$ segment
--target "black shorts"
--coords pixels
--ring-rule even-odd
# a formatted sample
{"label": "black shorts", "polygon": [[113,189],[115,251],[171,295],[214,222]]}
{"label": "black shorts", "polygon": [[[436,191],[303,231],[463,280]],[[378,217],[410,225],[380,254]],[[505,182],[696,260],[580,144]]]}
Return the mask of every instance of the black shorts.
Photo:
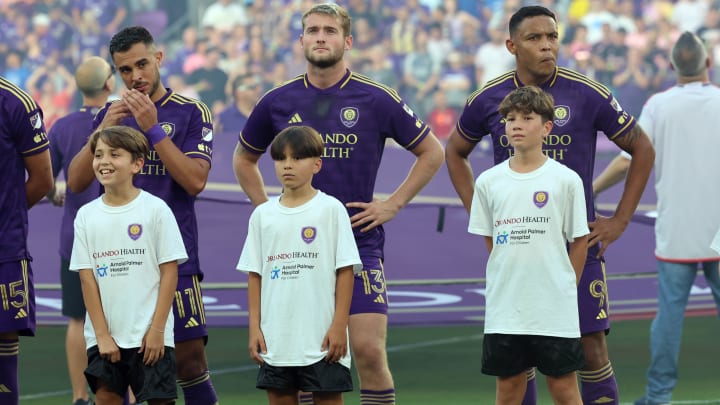
{"label": "black shorts", "polygon": [[124,349],[120,347],[121,359],[118,363],[113,363],[101,357],[97,346],[92,346],[87,350],[88,356],[88,366],[84,373],[93,393],[97,392],[100,382],[118,395],[124,396],[130,386],[135,394],[137,404],[153,399],[177,399],[176,382],[176,366],[174,349],[170,347],[165,347],[164,357],[153,366],[146,366],[143,362],[143,354],[138,352],[138,348]]}
{"label": "black shorts", "polygon": [[85,319],[86,309],[83,299],[82,290],[78,271],[73,271],[69,270],[69,260],[61,258],[60,278],[61,282],[62,298],[62,314],[67,317],[77,319]]}
{"label": "black shorts", "polygon": [[513,376],[525,372],[526,368],[537,367],[540,372],[548,376],[558,377],[578,370],[585,366],[582,344],[579,338],[564,338],[548,336],[528,335],[486,334],[483,339],[482,372],[489,375],[504,377]]}
{"label": "black shorts", "polygon": [[256,387],[262,389],[289,390],[300,390],[306,392],[347,392],[353,390],[352,377],[349,369],[339,363],[329,363],[323,360],[314,364],[308,366],[290,367],[277,367],[264,363],[260,368],[258,373]]}

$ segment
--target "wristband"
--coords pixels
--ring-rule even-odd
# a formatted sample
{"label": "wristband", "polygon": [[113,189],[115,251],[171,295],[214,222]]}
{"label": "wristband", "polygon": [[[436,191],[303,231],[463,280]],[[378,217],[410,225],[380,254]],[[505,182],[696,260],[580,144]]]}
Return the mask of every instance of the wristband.
{"label": "wristband", "polygon": [[146,137],[151,144],[154,145],[166,138],[167,134],[165,132],[159,124],[154,124],[145,134]]}

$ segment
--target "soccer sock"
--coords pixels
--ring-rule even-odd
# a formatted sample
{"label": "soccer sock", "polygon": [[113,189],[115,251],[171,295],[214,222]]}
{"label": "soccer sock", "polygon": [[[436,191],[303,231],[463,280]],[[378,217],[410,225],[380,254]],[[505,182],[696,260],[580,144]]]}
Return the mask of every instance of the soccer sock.
{"label": "soccer sock", "polygon": [[381,391],[367,390],[361,390],[361,396],[360,401],[361,405],[395,405],[395,388],[390,389]]}
{"label": "soccer sock", "polygon": [[537,401],[537,394],[536,377],[535,368],[531,368],[526,370],[527,384],[526,392],[521,405],[535,405]]}
{"label": "soccer sock", "polygon": [[301,392],[299,395],[299,404],[302,405],[314,405],[313,393]]}
{"label": "soccer sock", "polygon": [[182,389],[186,405],[214,405],[218,404],[218,398],[214,388],[210,379],[209,370],[205,370],[205,372],[200,376],[190,380],[177,380],[178,383]]}
{"label": "soccer sock", "polygon": [[584,404],[606,404],[617,405],[619,401],[618,389],[617,384],[612,366],[609,361],[607,365],[598,370],[586,371],[581,371],[578,373],[580,377],[582,398]]}
{"label": "soccer sock", "polygon": [[19,401],[18,366],[19,340],[0,339],[0,404],[17,405]]}

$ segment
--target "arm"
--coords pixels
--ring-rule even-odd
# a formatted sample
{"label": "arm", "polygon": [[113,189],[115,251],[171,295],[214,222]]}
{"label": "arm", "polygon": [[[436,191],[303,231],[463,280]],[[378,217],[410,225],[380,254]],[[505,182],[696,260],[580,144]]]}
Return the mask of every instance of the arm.
{"label": "arm", "polygon": [[628,134],[620,139],[615,139],[616,144],[632,156],[623,193],[614,215],[608,218],[597,215],[594,222],[588,223],[591,230],[589,238],[589,248],[600,243],[599,258],[604,252],[608,246],[620,237],[630,221],[632,216],[636,209],[644,190],[654,163],[655,152],[650,140],[647,135],[638,124]]}
{"label": "arm", "polygon": [[390,220],[429,182],[439,169],[443,162],[443,150],[441,145],[434,134],[430,133],[411,151],[417,158],[406,178],[387,200],[382,201],[376,200],[369,203],[363,202],[350,202],[345,205],[351,208],[359,208],[363,210],[350,218],[352,227],[364,226],[360,232],[366,232]]}
{"label": "arm", "polygon": [[608,165],[598,177],[594,180],[592,185],[593,189],[593,194],[596,195],[602,192],[623,180],[624,180],[630,165],[630,160],[621,154],[618,154]]}
{"label": "arm", "polygon": [[484,236],[484,240],[489,254],[490,252],[491,254],[493,247],[493,238],[490,236]]}
{"label": "arm", "polygon": [[177,261],[171,261],[159,265],[160,273],[160,282],[157,301],[154,313],[148,330],[145,334],[139,353],[144,353],[143,358],[144,365],[152,366],[164,356],[164,334],[168,316],[171,310],[177,286],[178,276],[178,266]]}
{"label": "arm", "polygon": [[[187,156],[175,145],[169,137],[163,136],[159,141],[155,140],[153,145],[160,158],[173,180],[177,182],[188,194],[194,196],[200,193],[205,187],[209,173],[210,165],[206,160]],[[149,132],[163,131],[158,126],[157,110],[151,99],[145,94],[134,89],[127,92],[123,99],[127,107],[134,117],[140,129],[148,136]],[[148,137],[149,142],[152,137]]]}
{"label": "arm", "polygon": [[249,327],[249,350],[250,356],[256,363],[261,364],[264,362],[259,353],[267,354],[267,349],[262,331],[260,327],[261,311],[261,277],[259,273],[250,272],[248,275],[248,305]]}
{"label": "arm", "polygon": [[48,149],[44,151],[24,158],[24,162],[27,173],[27,177],[25,185],[26,198],[29,209],[39,201],[52,189],[54,181],[53,180],[50,153]]}
{"label": "arm", "polygon": [[92,269],[84,269],[79,271],[82,291],[84,302],[95,332],[100,356],[114,363],[120,361],[120,352],[118,347],[111,335],[108,328],[103,309],[98,285],[94,277]]}
{"label": "arm", "polygon": [[332,363],[336,363],[347,354],[347,330],[354,280],[352,266],[347,266],[337,270],[335,296],[335,311],[333,321],[323,340],[322,346],[321,350],[327,350],[326,361]]}
{"label": "arm", "polygon": [[258,167],[258,162],[261,155],[249,151],[244,148],[242,144],[238,143],[233,156],[233,167],[235,175],[240,185],[252,203],[256,207],[269,199],[265,190],[263,179]]}
{"label": "arm", "polygon": [[470,212],[474,188],[473,189],[474,175],[468,157],[476,145],[466,141],[461,137],[456,128],[453,131],[447,142],[445,152],[445,157],[448,170],[451,181],[463,205],[468,213]]}
{"label": "arm", "polygon": [[586,235],[581,237],[575,238],[574,241],[569,244],[569,255],[570,261],[572,265],[576,275],[576,285],[579,284],[587,257],[588,239],[588,235]]}

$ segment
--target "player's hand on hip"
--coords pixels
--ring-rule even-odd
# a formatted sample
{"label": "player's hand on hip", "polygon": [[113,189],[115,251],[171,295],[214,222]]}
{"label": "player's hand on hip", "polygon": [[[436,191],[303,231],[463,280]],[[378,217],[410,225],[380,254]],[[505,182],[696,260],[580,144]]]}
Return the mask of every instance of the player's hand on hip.
{"label": "player's hand on hip", "polygon": [[346,208],[357,208],[362,210],[351,217],[350,217],[352,228],[361,227],[361,232],[366,232],[389,221],[397,215],[399,208],[385,200],[374,199],[373,201],[368,203],[362,202],[352,202],[346,203]]}
{"label": "player's hand on hip", "polygon": [[159,360],[163,358],[165,346],[164,345],[164,334],[150,328],[143,338],[142,345],[138,351],[138,353],[143,353],[143,363],[148,366],[154,366]]}
{"label": "player's hand on hip", "polygon": [[621,236],[625,229],[625,224],[615,217],[607,217],[596,214],[596,220],[588,223],[590,230],[588,242],[588,248],[599,244],[598,258],[602,256],[609,245],[615,241]]}
{"label": "player's hand on hip", "polygon": [[149,96],[135,89],[131,89],[123,95],[123,100],[134,117],[140,129],[144,132],[148,130],[154,125],[158,123],[157,112],[157,108]]}
{"label": "player's hand on hip", "polygon": [[120,361],[121,357],[119,348],[113,338],[109,335],[105,336],[97,337],[98,350],[101,357],[113,363]]}
{"label": "player's hand on hip", "polygon": [[267,349],[265,341],[264,336],[259,329],[253,330],[252,328],[249,332],[249,352],[250,356],[256,363],[260,365],[264,363],[264,361],[260,354],[267,354]]}

